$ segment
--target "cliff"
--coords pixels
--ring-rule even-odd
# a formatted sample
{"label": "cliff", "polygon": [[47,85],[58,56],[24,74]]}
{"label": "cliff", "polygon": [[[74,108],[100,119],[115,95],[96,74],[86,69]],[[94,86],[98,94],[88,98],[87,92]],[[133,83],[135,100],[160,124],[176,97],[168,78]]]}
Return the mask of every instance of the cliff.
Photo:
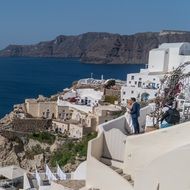
{"label": "cliff", "polygon": [[10,45],[4,49],[0,51],[0,56],[6,56],[8,57],[13,56],[17,57],[21,56],[30,57],[61,57],[66,58],[70,57],[75,58],[80,58],[82,62],[91,63],[115,63],[119,64],[136,63],[147,63],[149,50],[158,47],[159,44],[166,42],[190,42],[190,32],[174,31],[163,31],[161,32],[153,32],[139,33],[132,35],[124,35],[105,33],[95,33],[91,32],[75,36],[66,36],[62,35],[57,37],[51,41],[43,42],[33,45]]}

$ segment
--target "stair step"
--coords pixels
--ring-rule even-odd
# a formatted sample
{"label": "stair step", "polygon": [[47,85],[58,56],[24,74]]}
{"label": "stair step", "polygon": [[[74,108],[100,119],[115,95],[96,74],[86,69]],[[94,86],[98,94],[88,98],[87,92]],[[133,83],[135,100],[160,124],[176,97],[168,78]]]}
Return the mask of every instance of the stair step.
{"label": "stair step", "polygon": [[124,178],[129,181],[132,181],[132,179],[130,175],[124,174],[126,175],[122,176]]}
{"label": "stair step", "polygon": [[119,175],[123,174],[123,170],[119,168],[115,170],[113,171],[115,171],[119,174],[121,174]]}
{"label": "stair step", "polygon": [[110,165],[109,167],[113,170],[119,169],[117,167]]}
{"label": "stair step", "polygon": [[112,165],[104,158],[101,159],[101,160],[105,165],[109,166],[109,167],[120,175],[126,180],[133,186],[134,186],[134,182],[131,176],[131,175],[123,173],[123,169],[122,169],[118,167],[116,167]]}
{"label": "stair step", "polygon": [[123,164],[123,162],[116,160],[111,159],[109,158],[101,157],[100,160],[101,162],[108,166],[112,166],[110,165],[117,167],[117,168],[121,168]]}
{"label": "stair step", "polygon": [[134,185],[134,182],[132,178],[131,179],[131,175],[126,174],[121,176],[128,181],[131,185]]}
{"label": "stair step", "polygon": [[123,175],[123,170],[119,168],[112,166],[109,167],[116,172],[121,175],[122,173]]}

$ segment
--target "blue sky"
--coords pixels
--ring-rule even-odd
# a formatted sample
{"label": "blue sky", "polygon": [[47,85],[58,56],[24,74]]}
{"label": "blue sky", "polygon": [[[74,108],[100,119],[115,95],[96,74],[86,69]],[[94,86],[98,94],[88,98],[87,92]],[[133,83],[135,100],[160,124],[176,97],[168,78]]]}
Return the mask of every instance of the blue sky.
{"label": "blue sky", "polygon": [[35,43],[41,41],[54,39],[57,35],[64,34],[68,35],[71,34],[78,34],[91,31],[116,33],[125,34],[129,34],[148,31],[159,31],[163,29],[190,30],[190,15],[189,13],[190,1],[186,0],[109,0],[0,0],[0,49],[10,44],[26,44]]}

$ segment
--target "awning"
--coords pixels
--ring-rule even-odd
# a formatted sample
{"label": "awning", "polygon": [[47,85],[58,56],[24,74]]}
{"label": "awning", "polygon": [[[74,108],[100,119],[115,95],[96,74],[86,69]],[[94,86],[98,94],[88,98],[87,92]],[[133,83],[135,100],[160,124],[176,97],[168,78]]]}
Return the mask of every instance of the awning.
{"label": "awning", "polygon": [[24,176],[24,173],[26,173],[26,170],[23,169],[18,166],[14,165],[10,166],[0,168],[0,175],[1,175],[7,178],[12,180],[13,179],[18,178]]}

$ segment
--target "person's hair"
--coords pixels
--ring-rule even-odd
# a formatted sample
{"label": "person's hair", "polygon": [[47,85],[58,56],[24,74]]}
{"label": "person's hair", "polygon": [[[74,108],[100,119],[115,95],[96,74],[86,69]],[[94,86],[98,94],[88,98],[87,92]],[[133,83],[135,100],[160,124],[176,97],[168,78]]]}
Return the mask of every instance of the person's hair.
{"label": "person's hair", "polygon": [[172,106],[173,104],[173,100],[171,98],[167,103],[168,106]]}
{"label": "person's hair", "polygon": [[136,98],[132,97],[131,100],[134,102],[136,102]]}

